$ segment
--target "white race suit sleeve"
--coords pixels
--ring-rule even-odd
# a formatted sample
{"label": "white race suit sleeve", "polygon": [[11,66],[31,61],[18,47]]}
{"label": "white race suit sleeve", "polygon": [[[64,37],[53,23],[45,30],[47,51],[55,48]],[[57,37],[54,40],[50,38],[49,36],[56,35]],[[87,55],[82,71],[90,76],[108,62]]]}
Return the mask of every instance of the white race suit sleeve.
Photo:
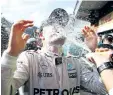
{"label": "white race suit sleeve", "polygon": [[17,57],[11,56],[5,51],[3,54],[3,55],[1,59],[1,87],[2,85],[1,90],[1,95],[14,95],[17,89],[21,86],[28,80],[29,76],[29,69],[27,56],[25,56],[25,52],[21,53],[18,58],[17,60]]}

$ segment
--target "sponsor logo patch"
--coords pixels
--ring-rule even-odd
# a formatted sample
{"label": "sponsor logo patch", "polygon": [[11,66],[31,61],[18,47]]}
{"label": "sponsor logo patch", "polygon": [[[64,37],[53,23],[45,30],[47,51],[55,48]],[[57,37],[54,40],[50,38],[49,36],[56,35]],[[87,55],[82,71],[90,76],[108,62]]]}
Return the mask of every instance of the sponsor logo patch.
{"label": "sponsor logo patch", "polygon": [[38,72],[38,77],[41,77],[39,78],[44,77],[52,77],[53,76],[52,73],[44,73]]}
{"label": "sponsor logo patch", "polygon": [[75,73],[68,73],[69,78],[76,78],[77,76],[77,72],[73,72]]}
{"label": "sponsor logo patch", "polygon": [[50,95],[76,95],[74,94],[79,93],[80,87],[78,86],[74,87],[69,89],[70,90],[65,89],[61,90],[57,89],[42,89],[34,88],[34,94],[32,95],[47,95],[45,94]]}

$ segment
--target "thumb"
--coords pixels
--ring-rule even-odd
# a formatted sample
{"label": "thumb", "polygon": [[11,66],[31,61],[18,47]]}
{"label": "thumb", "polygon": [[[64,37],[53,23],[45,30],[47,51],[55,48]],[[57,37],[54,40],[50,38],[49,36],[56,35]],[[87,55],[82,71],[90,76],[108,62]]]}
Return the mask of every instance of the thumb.
{"label": "thumb", "polygon": [[25,32],[22,36],[22,37],[25,42],[30,38],[29,34],[25,34]]}

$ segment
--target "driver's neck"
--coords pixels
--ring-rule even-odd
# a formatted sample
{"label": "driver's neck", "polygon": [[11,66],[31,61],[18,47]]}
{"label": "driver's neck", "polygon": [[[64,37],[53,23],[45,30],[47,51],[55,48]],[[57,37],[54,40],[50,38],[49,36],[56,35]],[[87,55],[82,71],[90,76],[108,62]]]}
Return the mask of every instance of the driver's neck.
{"label": "driver's neck", "polygon": [[48,45],[44,45],[42,49],[42,51],[51,55],[54,55],[52,54],[59,56],[63,55],[62,54],[62,46],[56,46]]}

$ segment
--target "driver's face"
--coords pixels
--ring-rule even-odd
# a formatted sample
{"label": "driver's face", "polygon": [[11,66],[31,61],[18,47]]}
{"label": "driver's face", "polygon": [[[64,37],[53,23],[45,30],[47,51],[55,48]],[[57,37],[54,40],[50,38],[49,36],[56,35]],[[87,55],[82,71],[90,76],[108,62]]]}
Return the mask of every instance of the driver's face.
{"label": "driver's face", "polygon": [[47,43],[51,44],[52,45],[63,45],[65,41],[66,37],[65,36],[65,32],[64,28],[63,28],[59,25],[57,24],[53,24],[55,25],[50,25],[43,28],[43,35]]}

